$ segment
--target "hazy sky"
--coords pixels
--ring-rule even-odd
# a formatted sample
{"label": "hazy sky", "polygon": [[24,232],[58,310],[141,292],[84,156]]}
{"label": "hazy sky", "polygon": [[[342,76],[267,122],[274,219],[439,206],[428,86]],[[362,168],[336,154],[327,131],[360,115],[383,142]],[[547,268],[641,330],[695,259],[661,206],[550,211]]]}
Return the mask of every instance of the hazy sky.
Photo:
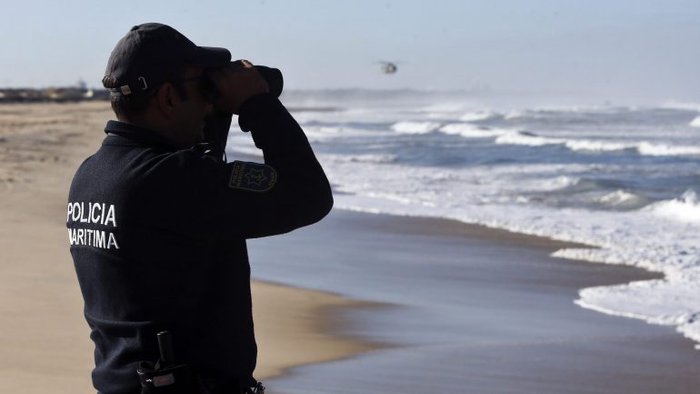
{"label": "hazy sky", "polygon": [[[495,90],[572,92],[609,98],[638,96],[680,100],[700,100],[700,0],[490,0],[486,1],[452,0],[308,0],[182,1],[171,0],[109,1],[15,1],[1,0],[3,13],[0,48],[0,86],[24,86],[39,87],[73,84],[81,78],[91,86],[99,86],[105,65],[114,43],[133,25],[149,21],[168,23],[200,45],[229,47],[235,57],[282,68],[287,88],[373,88],[468,89],[487,86]],[[399,71],[392,76],[380,73],[380,60],[398,61]]]}

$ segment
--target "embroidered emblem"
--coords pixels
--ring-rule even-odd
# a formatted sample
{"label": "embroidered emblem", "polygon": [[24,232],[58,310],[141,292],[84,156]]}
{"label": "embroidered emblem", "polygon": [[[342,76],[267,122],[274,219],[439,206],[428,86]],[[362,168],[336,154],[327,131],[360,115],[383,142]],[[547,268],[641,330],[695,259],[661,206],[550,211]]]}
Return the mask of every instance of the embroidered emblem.
{"label": "embroidered emblem", "polygon": [[244,190],[248,191],[263,192],[270,190],[276,184],[277,178],[277,173],[273,168],[267,165],[255,163],[238,161],[233,161],[231,176],[229,183],[229,188]]}

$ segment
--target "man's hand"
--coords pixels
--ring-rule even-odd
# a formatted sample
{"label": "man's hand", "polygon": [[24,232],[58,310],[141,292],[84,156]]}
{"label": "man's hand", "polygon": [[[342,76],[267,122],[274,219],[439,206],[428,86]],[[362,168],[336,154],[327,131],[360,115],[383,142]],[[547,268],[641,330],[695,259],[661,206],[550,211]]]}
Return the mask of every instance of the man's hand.
{"label": "man's hand", "polygon": [[219,93],[214,103],[214,109],[227,113],[239,114],[240,108],[243,103],[250,98],[258,94],[269,92],[269,87],[267,82],[253,66],[248,60],[233,61],[227,66],[222,68],[207,70],[206,75],[215,85]]}

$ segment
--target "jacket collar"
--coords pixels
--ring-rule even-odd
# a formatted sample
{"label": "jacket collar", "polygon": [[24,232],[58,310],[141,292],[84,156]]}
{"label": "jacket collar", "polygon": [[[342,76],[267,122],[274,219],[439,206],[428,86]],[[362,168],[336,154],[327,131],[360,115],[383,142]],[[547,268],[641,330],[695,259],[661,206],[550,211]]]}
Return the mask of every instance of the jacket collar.
{"label": "jacket collar", "polygon": [[[111,120],[106,124],[105,131],[108,135],[118,139],[119,143],[130,143],[138,145],[153,146],[153,147],[158,146],[174,150],[180,149],[176,145],[152,130],[124,122],[113,120]],[[108,143],[113,141],[108,138],[104,143]]]}

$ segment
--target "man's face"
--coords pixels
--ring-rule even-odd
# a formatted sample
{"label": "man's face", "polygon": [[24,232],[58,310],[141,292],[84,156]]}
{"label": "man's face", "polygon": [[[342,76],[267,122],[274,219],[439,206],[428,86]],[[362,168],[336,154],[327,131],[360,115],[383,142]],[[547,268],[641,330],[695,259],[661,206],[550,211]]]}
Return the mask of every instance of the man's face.
{"label": "man's face", "polygon": [[175,130],[183,143],[189,146],[201,142],[203,138],[204,119],[211,114],[212,108],[212,104],[206,92],[203,77],[204,70],[200,67],[187,67],[179,80],[173,82],[177,91],[177,104],[178,108],[175,119]]}

